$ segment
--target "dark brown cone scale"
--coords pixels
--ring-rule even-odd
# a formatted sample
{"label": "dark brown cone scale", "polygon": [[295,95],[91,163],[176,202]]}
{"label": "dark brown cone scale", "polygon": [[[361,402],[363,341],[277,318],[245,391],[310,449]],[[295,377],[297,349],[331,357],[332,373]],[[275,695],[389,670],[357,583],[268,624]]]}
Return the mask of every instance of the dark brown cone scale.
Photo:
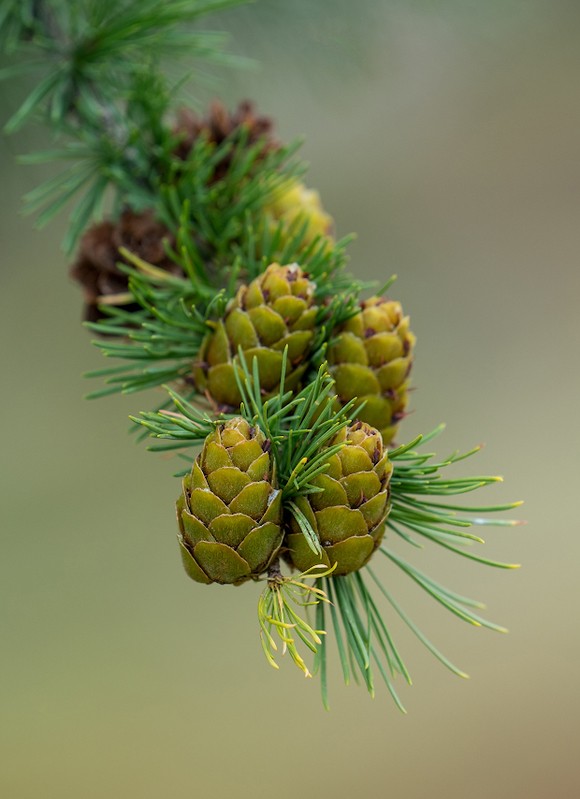
{"label": "dark brown cone scale", "polygon": [[[170,240],[170,233],[164,225],[156,221],[151,211],[136,213],[127,209],[121,215],[118,221],[106,220],[90,227],[82,237],[76,259],[70,270],[71,277],[83,287],[85,301],[84,318],[89,321],[96,321],[104,317],[97,306],[105,298],[126,293],[128,289],[128,277],[118,269],[117,262],[125,262],[119,251],[122,246],[148,263],[176,274],[181,274],[181,269],[166,256],[163,244],[164,239]],[[125,307],[129,304],[119,303]]]}
{"label": "dark brown cone scale", "polygon": [[[272,135],[273,121],[269,117],[257,114],[254,103],[247,100],[240,102],[234,112],[229,112],[225,105],[215,99],[210,106],[209,113],[204,117],[200,117],[188,108],[182,108],[179,112],[174,132],[181,138],[175,152],[181,159],[186,160],[195,142],[202,136],[209,142],[218,145],[222,144],[226,138],[233,135],[236,131],[245,132],[244,144],[249,147],[261,139],[264,139],[264,153],[279,147]],[[220,179],[227,171],[233,158],[231,150],[216,167],[215,179]]]}

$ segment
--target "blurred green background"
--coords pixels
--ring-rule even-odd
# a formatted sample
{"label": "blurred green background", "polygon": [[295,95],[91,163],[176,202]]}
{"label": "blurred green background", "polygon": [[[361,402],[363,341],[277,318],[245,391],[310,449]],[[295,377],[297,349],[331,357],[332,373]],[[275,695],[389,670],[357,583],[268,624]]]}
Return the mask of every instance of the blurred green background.
{"label": "blurred green background", "polygon": [[[489,502],[524,498],[528,526],[488,532],[486,554],[524,563],[519,572],[489,570],[429,549],[409,554],[415,564],[456,589],[488,600],[489,616],[511,628],[509,637],[471,628],[432,605],[419,589],[379,564],[403,605],[446,653],[473,676],[469,682],[452,677],[392,618],[392,628],[413,675],[414,687],[399,686],[409,716],[400,715],[384,691],[373,702],[360,687],[342,685],[333,654],[330,714],[322,710],[316,680],[307,681],[286,661],[278,673],[268,667],[260,650],[255,612],[259,587],[206,588],[190,583],[182,572],[174,537],[173,502],[178,490],[169,464],[137,447],[127,435],[127,415],[146,406],[142,397],[85,402],[83,372],[102,363],[80,323],[80,297],[59,247],[66,221],[60,218],[40,234],[19,211],[22,192],[40,182],[41,169],[15,166],[14,155],[45,144],[41,130],[1,140],[0,303],[2,397],[1,496],[3,554],[0,566],[1,618],[0,794],[7,799],[152,799],[200,796],[366,798],[529,799],[578,796],[579,529],[575,505],[580,475],[578,460],[580,239],[580,9],[577,2],[546,0],[490,2],[262,2],[214,20],[233,32],[233,49],[260,60],[260,69],[228,76],[217,90],[231,103],[247,95],[275,117],[282,139],[306,135],[305,155],[312,164],[308,182],[319,189],[341,235],[356,230],[351,267],[362,278],[400,277],[391,293],[403,301],[418,337],[412,413],[402,430],[405,439],[447,420],[448,429],[437,445],[442,453],[486,441],[487,447],[465,470],[504,474],[506,483],[487,489]],[[3,87],[5,116],[17,103],[15,87]]]}

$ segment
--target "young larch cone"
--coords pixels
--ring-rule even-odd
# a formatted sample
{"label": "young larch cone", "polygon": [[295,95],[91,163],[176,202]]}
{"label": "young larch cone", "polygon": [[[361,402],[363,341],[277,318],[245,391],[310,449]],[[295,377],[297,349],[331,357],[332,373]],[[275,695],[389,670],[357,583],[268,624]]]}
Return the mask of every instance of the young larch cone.
{"label": "young larch cone", "polygon": [[331,567],[336,564],[334,574],[344,575],[362,568],[368,561],[382,540],[385,530],[385,522],[389,509],[390,492],[389,485],[393,468],[378,430],[362,422],[357,422],[351,426],[343,429],[330,444],[346,443],[340,450],[329,458],[327,471],[317,476],[312,482],[319,491],[297,498],[296,504],[316,534],[322,547],[322,558],[312,551],[294,516],[290,520],[290,531],[286,538],[287,557],[298,570],[305,571],[319,562]]}
{"label": "young larch cone", "polygon": [[333,244],[334,219],[325,211],[318,191],[309,188],[300,181],[292,179],[281,186],[266,204],[265,209],[277,223],[281,222],[288,226],[298,224],[303,226],[303,236],[304,246],[308,246],[316,239],[320,237],[327,239],[329,246]]}
{"label": "young larch cone", "polygon": [[213,330],[206,338],[200,350],[200,362],[194,367],[194,378],[199,389],[206,392],[218,408],[238,408],[242,398],[237,385],[235,373],[242,374],[237,351],[241,347],[250,372],[255,358],[258,364],[261,391],[265,394],[279,391],[284,362],[283,353],[287,346],[288,352],[285,389],[295,390],[308,366],[308,360],[314,339],[318,308],[314,303],[314,285],[297,264],[285,265],[271,264],[264,273],[249,284],[241,286],[226,312],[224,319],[213,323]]}
{"label": "young larch cone", "polygon": [[361,303],[361,310],[340,328],[328,351],[328,359],[330,371],[335,380],[339,404],[345,404],[355,397],[365,404],[356,417],[380,430],[385,444],[390,444],[396,434],[399,421],[404,417],[408,399],[409,377],[412,366],[415,337],[409,328],[409,317],[404,316],[400,303],[379,297],[373,297]]}
{"label": "young larch cone", "polygon": [[203,583],[239,584],[249,579],[257,579],[268,567],[279,551],[283,536],[281,525],[281,491],[275,488],[274,467],[267,440],[259,428],[250,426],[246,420],[239,417],[226,421],[207,437],[201,453],[193,464],[192,471],[184,478],[182,493],[177,501],[178,537],[184,566],[187,573],[193,580]]}

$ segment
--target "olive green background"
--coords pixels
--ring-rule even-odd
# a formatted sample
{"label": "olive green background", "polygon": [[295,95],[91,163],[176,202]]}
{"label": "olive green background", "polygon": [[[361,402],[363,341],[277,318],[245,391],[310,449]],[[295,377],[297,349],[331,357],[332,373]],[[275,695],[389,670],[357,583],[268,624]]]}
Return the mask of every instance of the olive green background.
{"label": "olive green background", "polygon": [[[262,658],[255,615],[258,586],[204,588],[188,581],[182,572],[174,536],[172,464],[139,448],[127,435],[127,415],[147,406],[145,396],[85,402],[83,372],[102,363],[80,326],[80,292],[67,280],[66,259],[59,250],[65,219],[38,233],[20,212],[20,196],[50,170],[15,166],[14,155],[45,143],[40,130],[2,140],[0,346],[2,384],[0,624],[0,794],[7,799],[178,799],[202,796],[347,798],[536,799],[579,796],[578,573],[579,402],[580,18],[578,3],[555,0],[487,2],[265,2],[215,20],[233,29],[235,48],[262,61],[261,69],[229,76],[218,90],[231,101],[249,95],[276,118],[282,139],[305,134],[310,184],[318,188],[341,233],[358,232],[350,266],[362,278],[400,276],[391,294],[402,300],[418,336],[412,413],[401,430],[404,439],[446,420],[449,427],[437,445],[442,454],[485,441],[488,447],[463,470],[504,474],[506,483],[486,489],[489,502],[525,498],[526,527],[488,531],[485,554],[524,564],[516,573],[487,569],[438,551],[404,552],[416,565],[459,590],[487,600],[489,616],[511,628],[508,637],[467,626],[432,603],[385,562],[379,564],[385,580],[430,637],[473,676],[468,682],[451,676],[393,618],[388,617],[413,676],[414,687],[399,686],[409,715],[400,715],[384,691],[373,702],[360,686],[343,687],[332,652],[330,713],[321,708],[316,680],[305,681],[288,661],[275,673]],[[2,87],[2,117],[17,104],[17,86]]]}

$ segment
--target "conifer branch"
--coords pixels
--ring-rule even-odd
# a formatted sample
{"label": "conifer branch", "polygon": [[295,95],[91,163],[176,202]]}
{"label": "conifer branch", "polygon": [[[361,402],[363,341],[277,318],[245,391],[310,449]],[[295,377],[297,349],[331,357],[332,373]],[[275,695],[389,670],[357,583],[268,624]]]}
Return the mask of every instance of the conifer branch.
{"label": "conifer branch", "polygon": [[[441,458],[423,448],[442,431],[442,426],[399,447],[392,443],[407,412],[415,337],[400,304],[386,296],[394,279],[387,280],[378,295],[362,299],[369,288],[346,271],[348,237],[335,240],[333,222],[316,192],[302,183],[306,168],[297,155],[300,142],[284,146],[273,137],[271,122],[245,101],[232,114],[215,102],[204,119],[176,106],[179,86],[170,86],[161,68],[165,58],[186,55],[190,62],[237,63],[223,53],[224,36],[193,27],[205,14],[239,4],[245,0],[93,0],[79,4],[56,0],[5,0],[0,10],[0,50],[16,61],[0,72],[0,79],[35,73],[39,79],[4,129],[12,134],[34,117],[43,119],[57,140],[55,148],[25,157],[28,163],[64,161],[71,165],[29,193],[25,203],[43,225],[68,204],[75,201],[65,245],[70,249],[84,232],[72,273],[84,287],[89,326],[103,355],[121,363],[89,374],[106,382],[91,398],[164,386],[168,397],[158,408],[130,417],[142,434],[156,439],[155,451],[173,451],[185,465],[177,504],[178,541],[185,572],[197,583],[237,584],[266,580],[258,605],[259,632],[267,661],[276,669],[279,646],[307,677],[319,673],[323,702],[328,707],[328,638],[334,637],[344,680],[359,679],[373,696],[379,680],[404,713],[395,682],[412,680],[379,601],[385,601],[430,653],[454,674],[466,677],[429,639],[395,600],[375,566],[396,568],[440,606],[471,626],[506,631],[480,614],[483,604],[441,584],[399,552],[395,543],[418,552],[426,541],[473,562],[505,570],[518,567],[479,554],[482,529],[519,524],[493,515],[521,504],[465,505],[458,497],[499,482],[494,476],[449,477],[447,469],[476,454],[479,448]],[[112,193],[111,218],[86,228]],[[312,672],[300,650],[303,645],[314,657]]]}

